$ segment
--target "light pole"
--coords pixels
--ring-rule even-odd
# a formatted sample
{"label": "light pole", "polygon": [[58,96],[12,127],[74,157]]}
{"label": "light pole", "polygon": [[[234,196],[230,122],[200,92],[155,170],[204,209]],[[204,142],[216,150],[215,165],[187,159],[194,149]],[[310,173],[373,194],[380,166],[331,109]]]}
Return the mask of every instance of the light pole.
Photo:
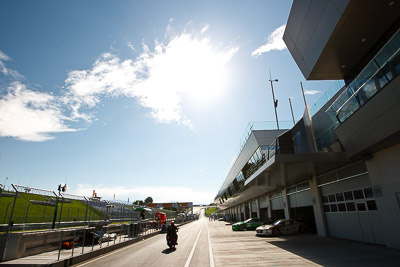
{"label": "light pole", "polygon": [[6,190],[6,183],[8,179],[8,177],[6,177],[3,187],[3,190]]}
{"label": "light pole", "polygon": [[276,119],[277,128],[279,131],[279,125],[277,111],[278,100],[275,100],[273,85],[273,82],[278,82],[278,79],[273,79],[275,80],[269,79],[271,86],[272,93],[274,106],[275,115]]}
{"label": "light pole", "polygon": [[294,125],[296,124],[295,121],[292,107],[291,98],[292,97],[289,97],[289,101],[290,105],[291,113]]}

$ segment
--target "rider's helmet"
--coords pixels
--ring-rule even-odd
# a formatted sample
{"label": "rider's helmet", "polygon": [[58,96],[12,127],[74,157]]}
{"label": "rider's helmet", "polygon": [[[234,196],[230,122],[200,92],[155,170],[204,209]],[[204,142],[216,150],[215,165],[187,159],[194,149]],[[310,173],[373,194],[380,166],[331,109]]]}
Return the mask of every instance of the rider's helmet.
{"label": "rider's helmet", "polygon": [[174,225],[174,221],[171,221],[171,225]]}

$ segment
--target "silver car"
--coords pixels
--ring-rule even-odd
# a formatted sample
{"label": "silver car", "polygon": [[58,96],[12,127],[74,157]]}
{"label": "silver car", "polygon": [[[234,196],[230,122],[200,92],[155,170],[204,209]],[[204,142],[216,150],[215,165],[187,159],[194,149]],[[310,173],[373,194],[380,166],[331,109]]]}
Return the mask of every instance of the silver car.
{"label": "silver car", "polygon": [[256,235],[259,236],[275,236],[287,234],[291,234],[302,233],[305,231],[305,227],[304,223],[294,219],[281,219],[276,221],[271,225],[263,225],[256,228]]}

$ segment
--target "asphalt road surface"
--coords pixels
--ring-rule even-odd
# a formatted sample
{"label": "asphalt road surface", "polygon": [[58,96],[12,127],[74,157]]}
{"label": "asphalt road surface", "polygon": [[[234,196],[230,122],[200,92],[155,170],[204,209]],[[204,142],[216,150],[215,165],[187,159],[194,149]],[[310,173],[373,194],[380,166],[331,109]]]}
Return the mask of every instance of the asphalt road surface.
{"label": "asphalt road surface", "polygon": [[158,266],[182,266],[186,267],[191,266],[207,266],[214,267],[214,260],[211,252],[210,239],[208,228],[208,220],[204,215],[204,208],[200,213],[200,219],[191,223],[179,227],[178,238],[178,244],[175,249],[169,249],[166,242],[166,234],[161,234],[109,253],[76,265],[74,266]]}

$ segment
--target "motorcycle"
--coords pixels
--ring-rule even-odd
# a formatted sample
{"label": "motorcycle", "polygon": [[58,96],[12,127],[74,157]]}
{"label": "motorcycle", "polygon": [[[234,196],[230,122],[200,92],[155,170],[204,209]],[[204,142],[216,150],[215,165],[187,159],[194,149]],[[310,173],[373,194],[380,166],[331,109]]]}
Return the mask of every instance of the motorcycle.
{"label": "motorcycle", "polygon": [[167,234],[167,245],[171,248],[169,249],[175,248],[175,245],[177,245],[177,236],[168,236]]}

